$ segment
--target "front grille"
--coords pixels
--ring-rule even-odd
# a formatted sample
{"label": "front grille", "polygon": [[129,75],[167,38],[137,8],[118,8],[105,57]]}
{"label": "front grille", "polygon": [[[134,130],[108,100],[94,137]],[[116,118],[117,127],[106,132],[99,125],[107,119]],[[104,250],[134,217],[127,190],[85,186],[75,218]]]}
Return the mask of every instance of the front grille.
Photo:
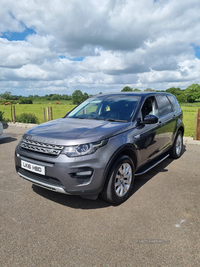
{"label": "front grille", "polygon": [[59,155],[63,148],[63,146],[51,144],[44,143],[31,140],[23,139],[20,145],[20,148],[27,150],[30,150],[38,153],[49,154],[47,155],[57,156]]}
{"label": "front grille", "polygon": [[33,173],[27,170],[21,169],[23,168],[18,168],[17,170],[19,174],[21,174],[29,178],[34,180],[37,183],[42,182],[47,184],[51,186],[59,186],[64,188],[63,184],[57,179],[52,177],[40,175],[40,174]]}

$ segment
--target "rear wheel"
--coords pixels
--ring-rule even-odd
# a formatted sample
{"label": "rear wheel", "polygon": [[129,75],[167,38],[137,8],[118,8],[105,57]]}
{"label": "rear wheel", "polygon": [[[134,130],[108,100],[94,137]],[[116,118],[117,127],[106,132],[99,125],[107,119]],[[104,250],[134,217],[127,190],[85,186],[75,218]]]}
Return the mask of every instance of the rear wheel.
{"label": "rear wheel", "polygon": [[106,183],[102,192],[101,193],[101,197],[107,201],[115,205],[118,205],[124,202],[131,194],[133,186],[134,180],[134,175],[135,171],[133,162],[132,161],[128,156],[124,155],[120,156],[111,168]]}
{"label": "rear wheel", "polygon": [[170,157],[171,157],[175,159],[179,158],[182,154],[183,150],[183,135],[181,131],[178,131],[173,145],[170,152]]}

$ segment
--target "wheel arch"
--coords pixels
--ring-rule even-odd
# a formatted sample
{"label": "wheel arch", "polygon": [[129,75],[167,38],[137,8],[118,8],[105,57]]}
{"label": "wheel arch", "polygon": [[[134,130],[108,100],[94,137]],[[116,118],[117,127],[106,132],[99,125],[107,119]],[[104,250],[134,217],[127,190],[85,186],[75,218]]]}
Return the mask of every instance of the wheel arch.
{"label": "wheel arch", "polygon": [[112,156],[109,161],[105,169],[104,173],[104,177],[102,186],[103,188],[108,177],[109,172],[116,160],[118,158],[123,155],[125,155],[129,156],[132,161],[134,165],[135,169],[136,170],[138,162],[137,158],[137,154],[135,146],[132,144],[128,144],[124,146],[123,146],[116,151]]}
{"label": "wheel arch", "polygon": [[182,132],[182,135],[184,135],[184,127],[181,125],[177,130],[177,132],[180,131]]}
{"label": "wheel arch", "polygon": [[182,119],[178,118],[176,125],[176,130],[175,135],[175,137],[177,133],[179,130],[183,133],[181,134],[184,135],[184,125],[182,121]]}

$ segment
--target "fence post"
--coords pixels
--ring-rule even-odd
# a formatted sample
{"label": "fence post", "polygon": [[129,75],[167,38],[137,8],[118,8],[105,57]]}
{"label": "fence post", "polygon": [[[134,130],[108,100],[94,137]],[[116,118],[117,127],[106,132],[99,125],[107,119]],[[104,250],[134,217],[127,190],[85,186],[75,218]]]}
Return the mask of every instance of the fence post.
{"label": "fence post", "polygon": [[50,107],[50,120],[54,120],[53,119],[52,107]]}
{"label": "fence post", "polygon": [[49,121],[49,107],[45,108],[47,109],[47,121]]}
{"label": "fence post", "polygon": [[43,108],[43,110],[44,122],[46,122],[45,113],[45,108]]}
{"label": "fence post", "polygon": [[196,125],[196,138],[194,139],[199,140],[200,140],[200,109],[198,109],[198,112],[196,122],[197,122]]}
{"label": "fence post", "polygon": [[16,123],[15,112],[15,106],[13,104],[13,122]]}
{"label": "fence post", "polygon": [[12,106],[12,102],[11,104],[11,122],[13,122],[13,117]]}

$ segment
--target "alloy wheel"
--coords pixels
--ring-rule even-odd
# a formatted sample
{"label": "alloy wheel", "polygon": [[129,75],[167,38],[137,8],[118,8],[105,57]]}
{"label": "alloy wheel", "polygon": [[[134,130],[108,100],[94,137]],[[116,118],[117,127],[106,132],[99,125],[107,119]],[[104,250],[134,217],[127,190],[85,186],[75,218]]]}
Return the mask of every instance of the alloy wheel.
{"label": "alloy wheel", "polygon": [[131,185],[132,177],[132,170],[131,165],[127,163],[123,163],[119,168],[116,174],[115,183],[115,193],[116,193],[118,197],[123,197],[129,190]]}

